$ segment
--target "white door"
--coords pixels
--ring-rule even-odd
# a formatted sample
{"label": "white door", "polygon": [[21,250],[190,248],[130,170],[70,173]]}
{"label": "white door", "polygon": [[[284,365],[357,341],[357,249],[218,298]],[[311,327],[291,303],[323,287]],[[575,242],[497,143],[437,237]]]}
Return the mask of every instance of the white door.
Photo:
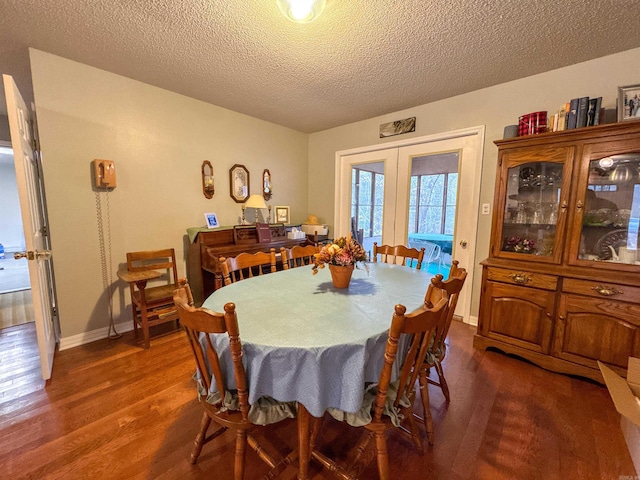
{"label": "white door", "polygon": [[46,213],[39,156],[35,150],[34,117],[26,106],[11,76],[3,75],[12,147],[14,152],[14,160],[26,248],[26,252],[15,254],[28,257],[29,273],[33,300],[35,323],[41,363],[42,376],[45,381],[51,377],[54,356],[57,340],[57,334],[55,312],[55,296],[53,282],[53,268],[50,256],[49,242],[45,226],[46,220]]}
{"label": "white door", "polygon": [[[451,257],[460,262],[460,266],[466,268],[468,275],[463,289],[460,295],[456,312],[468,324],[471,320],[471,290],[473,282],[475,251],[482,159],[482,150],[484,142],[484,127],[479,127],[380,145],[336,153],[336,182],[335,237],[345,235],[350,231],[352,187],[351,189],[352,169],[356,166],[381,159],[385,160],[384,199],[384,213],[382,231],[382,244],[408,244],[408,227],[410,183],[413,159],[450,152],[459,152],[458,178],[454,235]],[[387,172],[392,173],[387,178]]]}

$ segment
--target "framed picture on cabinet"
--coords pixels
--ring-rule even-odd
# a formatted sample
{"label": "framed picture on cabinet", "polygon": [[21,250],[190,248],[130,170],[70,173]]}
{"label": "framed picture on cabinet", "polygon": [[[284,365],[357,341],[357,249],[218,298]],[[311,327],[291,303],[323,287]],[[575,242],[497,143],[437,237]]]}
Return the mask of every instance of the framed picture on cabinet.
{"label": "framed picture on cabinet", "polygon": [[624,121],[640,119],[640,84],[636,85],[622,87],[618,87],[617,113],[619,122]]}
{"label": "framed picture on cabinet", "polygon": [[208,229],[209,228],[215,228],[219,226],[218,218],[217,217],[216,213],[206,213],[204,214],[206,221]]}
{"label": "framed picture on cabinet", "polygon": [[290,206],[275,206],[275,222],[277,223],[290,224]]}

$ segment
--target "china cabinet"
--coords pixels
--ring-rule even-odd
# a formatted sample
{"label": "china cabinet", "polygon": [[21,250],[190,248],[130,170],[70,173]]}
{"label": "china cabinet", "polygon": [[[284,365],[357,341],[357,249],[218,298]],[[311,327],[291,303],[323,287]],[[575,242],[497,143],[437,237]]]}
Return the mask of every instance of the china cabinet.
{"label": "china cabinet", "polygon": [[493,347],[524,358],[548,370],[583,376],[603,382],[597,364],[599,359],[624,376],[629,355],[640,357],[640,256],[638,252],[640,209],[640,122],[620,123],[495,141],[498,147],[498,164],[489,259],[482,262],[483,272],[478,330],[473,342],[476,348]]}

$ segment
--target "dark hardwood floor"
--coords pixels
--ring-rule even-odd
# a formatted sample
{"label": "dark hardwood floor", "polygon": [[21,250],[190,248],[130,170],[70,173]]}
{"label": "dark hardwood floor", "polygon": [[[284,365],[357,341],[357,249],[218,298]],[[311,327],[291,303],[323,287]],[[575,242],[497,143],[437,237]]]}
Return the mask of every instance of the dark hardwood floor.
{"label": "dark hardwood floor", "polygon": [[[194,368],[187,342],[180,331],[153,339],[149,351],[137,346],[131,331],[116,341],[107,339],[57,353],[52,379],[47,386],[41,379],[33,323],[0,330],[0,479],[231,479],[234,437],[227,433],[206,446],[195,467],[187,461],[202,413],[191,376]],[[447,407],[438,388],[430,387],[435,429],[435,445],[420,455],[406,438],[393,431],[388,442],[393,479],[412,479],[599,480],[637,477],[622,435],[617,414],[606,388],[591,382],[548,372],[525,362],[494,352],[476,352],[472,347],[473,327],[454,322],[445,368],[453,400]],[[333,420],[325,420],[321,442],[326,453],[341,457],[357,438]],[[296,445],[296,426],[294,421],[278,425],[267,439],[283,453]],[[261,478],[267,469],[252,450],[247,453],[247,479]],[[312,461],[312,479],[333,478]],[[296,469],[290,465],[280,478],[296,479]],[[377,478],[374,461],[361,478]]]}

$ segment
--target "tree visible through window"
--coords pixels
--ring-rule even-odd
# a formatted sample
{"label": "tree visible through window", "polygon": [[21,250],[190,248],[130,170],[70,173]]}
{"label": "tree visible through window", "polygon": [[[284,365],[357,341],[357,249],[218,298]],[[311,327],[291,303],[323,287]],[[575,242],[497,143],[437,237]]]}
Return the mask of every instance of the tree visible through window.
{"label": "tree visible through window", "polygon": [[[452,235],[454,231],[458,178],[458,173],[442,173],[438,174],[418,175],[411,176],[408,224],[408,233],[431,233]],[[365,237],[382,236],[384,183],[384,175],[357,168],[352,168],[352,189],[351,216],[357,220],[357,229],[363,229]]]}
{"label": "tree visible through window", "polygon": [[458,173],[444,173],[429,175],[416,175],[411,177],[409,206],[408,233],[426,233],[453,234],[457,193]]}

